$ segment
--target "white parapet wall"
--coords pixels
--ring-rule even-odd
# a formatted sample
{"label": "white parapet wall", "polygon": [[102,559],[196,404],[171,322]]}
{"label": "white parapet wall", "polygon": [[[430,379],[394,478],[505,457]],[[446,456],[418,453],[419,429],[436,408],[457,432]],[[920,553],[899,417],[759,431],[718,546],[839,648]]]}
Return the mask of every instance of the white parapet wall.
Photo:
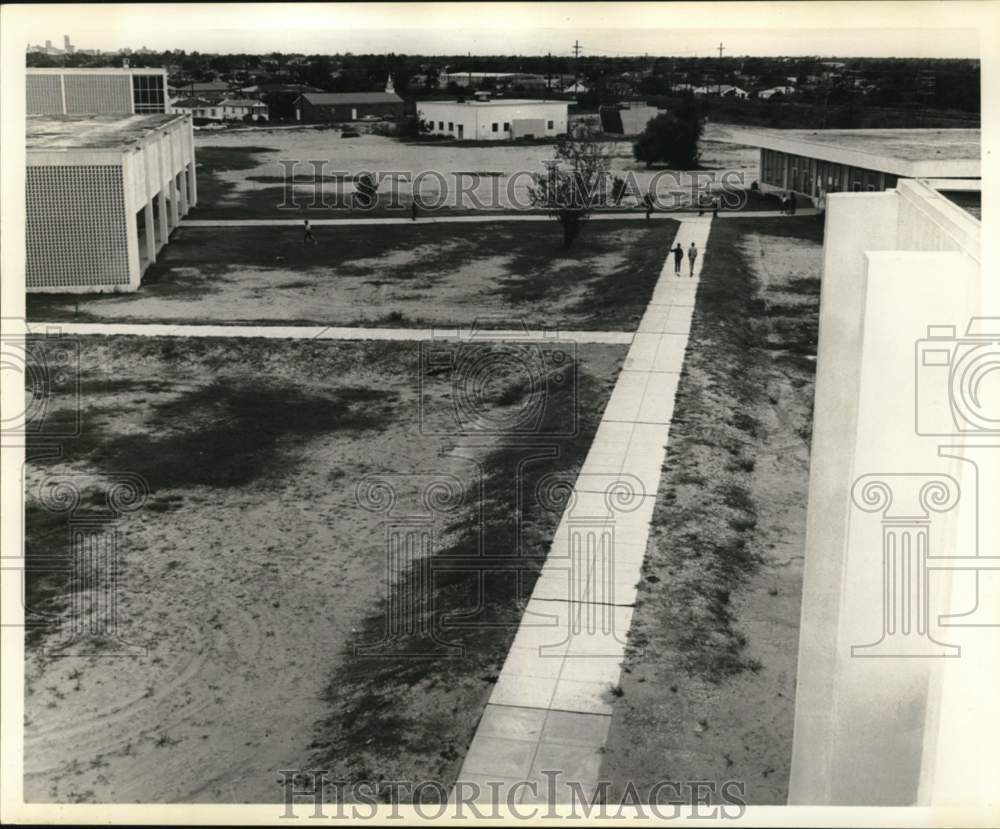
{"label": "white parapet wall", "polygon": [[[996,679],[992,662],[1000,646],[1000,610],[996,587],[1000,578],[989,550],[991,498],[1000,498],[1000,480],[990,471],[1000,468],[1000,320],[983,319],[978,221],[924,183],[910,179],[887,193],[831,194],[827,211],[793,754],[789,798],[791,805],[936,805],[958,797],[964,805],[981,804],[1000,768],[996,747],[1000,734],[994,700],[980,690],[962,697],[972,675]],[[990,745],[986,758],[947,752],[956,745]],[[984,378],[992,371],[993,396],[983,396]]]}

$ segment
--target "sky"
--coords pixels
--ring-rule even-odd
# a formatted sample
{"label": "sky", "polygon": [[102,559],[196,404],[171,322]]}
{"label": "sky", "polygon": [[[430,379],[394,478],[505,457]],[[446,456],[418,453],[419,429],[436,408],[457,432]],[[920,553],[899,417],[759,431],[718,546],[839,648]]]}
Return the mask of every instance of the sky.
{"label": "sky", "polygon": [[891,57],[979,57],[979,39],[974,3],[596,3],[465,3],[203,4],[178,6],[169,4],[27,5],[3,8],[5,26],[15,21],[26,45],[50,40],[58,47],[66,33],[77,47],[113,51],[122,47],[214,52],[250,52],[462,54],[478,54],[571,55],[578,40],[583,56],[639,55],[716,56],[721,42],[726,56],[813,55]]}

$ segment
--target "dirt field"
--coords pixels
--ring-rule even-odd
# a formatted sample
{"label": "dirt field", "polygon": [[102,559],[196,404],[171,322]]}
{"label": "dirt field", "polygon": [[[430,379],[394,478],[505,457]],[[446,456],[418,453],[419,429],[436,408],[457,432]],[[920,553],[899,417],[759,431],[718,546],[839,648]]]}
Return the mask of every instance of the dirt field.
{"label": "dirt field", "polygon": [[758,220],[731,219],[715,223],[709,240],[685,366],[678,392],[668,451],[630,640],[633,652],[627,660],[601,775],[621,791],[630,781],[642,792],[658,781],[741,781],[748,804],[783,804],[786,798],[791,748],[815,355],[817,336],[822,225],[814,218]]}
{"label": "dirt field", "polygon": [[[396,212],[408,213],[415,180],[424,203],[449,208],[507,209],[527,205],[528,174],[543,172],[554,151],[551,145],[480,146],[445,142],[407,142],[371,134],[343,140],[335,129],[293,129],[267,129],[197,134],[199,203],[190,218],[287,217],[289,210],[278,207],[294,201],[306,207],[321,193],[332,204],[337,193],[347,196],[356,190],[348,179],[362,172],[402,175],[395,184],[400,199]],[[759,150],[732,143],[726,125],[707,124],[702,142],[700,182],[729,170],[745,175],[746,185],[758,177]],[[643,193],[656,173],[633,159],[631,139],[608,143],[611,173],[624,176],[631,174]],[[694,171],[677,173],[676,181],[661,179],[661,189],[687,195],[691,188]],[[386,179],[379,191],[387,205],[392,185]],[[285,176],[294,169],[292,189],[285,191]],[[310,206],[310,215],[322,214]],[[317,168],[311,162],[324,162]],[[318,177],[323,189],[317,190]]]}
{"label": "dirt field", "polygon": [[488,319],[487,328],[523,322],[535,327],[574,329],[635,330],[651,294],[677,227],[673,220],[589,222],[569,250],[562,247],[559,224],[542,218],[539,222],[316,227],[317,246],[303,244],[301,228],[181,228],[145,275],[141,289],[134,294],[78,295],[31,295],[28,302],[29,319],[51,321],[173,322],[409,326],[456,326]]}
{"label": "dirt field", "polygon": [[[453,780],[500,666],[534,571],[559,518],[527,500],[515,527],[515,470],[524,470],[525,493],[541,473],[576,471],[586,451],[625,352],[622,348],[586,346],[559,365],[577,379],[546,396],[536,425],[521,435],[517,412],[533,410],[521,377],[495,352],[480,355],[496,369],[477,410],[494,433],[458,435],[455,386],[439,373],[423,376],[417,343],[334,343],[93,337],[82,341],[82,428],[78,437],[61,442],[62,457],[43,459],[44,447],[34,440],[25,484],[29,610],[66,614],[71,584],[39,572],[43,558],[68,552],[68,517],[45,508],[39,487],[70,474],[82,498],[74,518],[96,518],[113,473],[138,473],[150,488],[145,506],[120,520],[119,633],[125,641],[149,648],[144,658],[57,657],[42,650],[57,639],[52,628],[30,633],[26,660],[25,793],[27,801],[92,802],[273,802],[281,799],[278,771],[323,762],[349,779],[380,770],[410,779]],[[488,555],[510,558],[512,550],[522,554],[520,587],[507,578],[487,583],[484,608],[501,627],[452,632],[438,615],[421,617],[427,629],[466,648],[463,656],[413,658],[412,636],[375,659],[359,657],[355,647],[377,644],[385,632],[386,609],[410,601],[417,565],[387,569],[386,516],[404,521],[428,514],[434,554],[456,559],[478,552],[473,539],[486,538]],[[468,614],[483,596],[454,576],[433,584],[435,613]],[[357,488],[369,475],[387,475],[397,499],[394,513],[383,512],[385,490]],[[49,411],[50,424],[72,421],[72,408]],[[547,427],[568,422],[578,428],[545,437]]]}

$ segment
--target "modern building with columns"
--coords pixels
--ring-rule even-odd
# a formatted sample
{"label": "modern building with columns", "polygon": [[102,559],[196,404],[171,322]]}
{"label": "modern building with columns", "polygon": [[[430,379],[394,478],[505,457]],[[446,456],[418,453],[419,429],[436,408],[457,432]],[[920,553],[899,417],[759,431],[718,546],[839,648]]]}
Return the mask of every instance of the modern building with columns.
{"label": "modern building with columns", "polygon": [[763,190],[793,191],[814,200],[835,192],[881,192],[895,187],[898,180],[906,178],[980,179],[981,134],[979,129],[859,129],[791,130],[759,129],[733,129],[729,140],[760,148],[759,180]]}
{"label": "modern building with columns", "polygon": [[191,115],[179,114],[153,114],[149,115],[76,117],[72,116],[29,117],[27,121],[26,164],[26,284],[28,292],[71,293],[136,291],[146,268],[153,263],[179,221],[198,201]]}

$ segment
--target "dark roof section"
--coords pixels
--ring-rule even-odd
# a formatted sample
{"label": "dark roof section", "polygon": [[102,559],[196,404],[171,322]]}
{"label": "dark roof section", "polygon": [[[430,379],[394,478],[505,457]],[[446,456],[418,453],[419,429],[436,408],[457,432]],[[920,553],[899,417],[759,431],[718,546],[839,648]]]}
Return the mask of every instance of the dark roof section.
{"label": "dark roof section", "polygon": [[347,104],[384,103],[403,103],[403,99],[394,93],[380,92],[357,92],[355,93],[305,93],[300,97],[313,105],[326,106]]}

